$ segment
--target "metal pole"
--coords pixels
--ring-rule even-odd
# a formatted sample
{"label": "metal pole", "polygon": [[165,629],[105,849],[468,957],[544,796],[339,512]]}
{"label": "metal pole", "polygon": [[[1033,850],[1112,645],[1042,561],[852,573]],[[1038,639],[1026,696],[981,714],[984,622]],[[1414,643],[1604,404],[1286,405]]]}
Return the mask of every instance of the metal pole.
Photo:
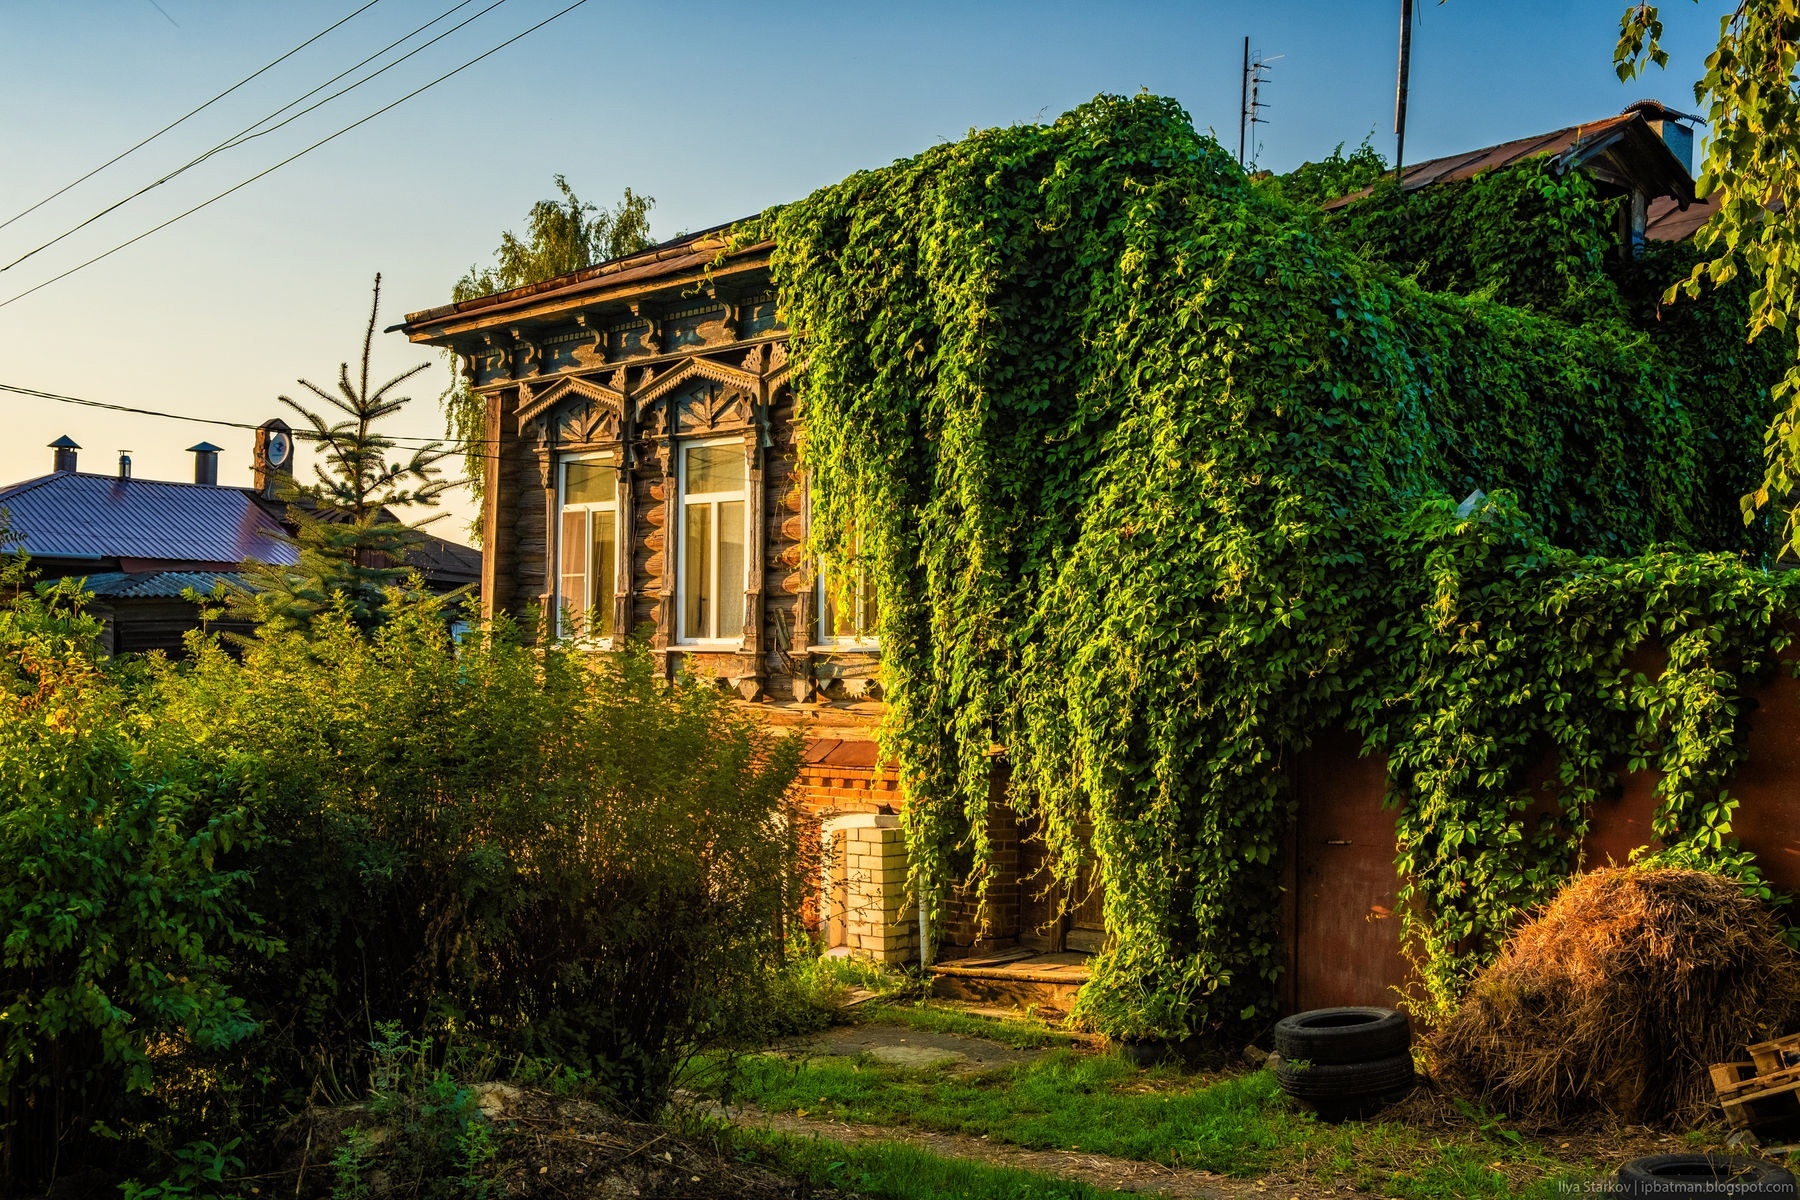
{"label": "metal pole", "polygon": [[1394,170],[1396,181],[1402,179],[1410,65],[1411,38],[1413,19],[1413,0],[1402,0],[1397,91],[1395,118],[1396,148]]}
{"label": "metal pole", "polygon": [[1249,114],[1250,44],[1250,39],[1248,35],[1244,38],[1243,55],[1243,70],[1241,80],[1240,119],[1240,133],[1238,155],[1240,169],[1245,165],[1246,143],[1246,131]]}

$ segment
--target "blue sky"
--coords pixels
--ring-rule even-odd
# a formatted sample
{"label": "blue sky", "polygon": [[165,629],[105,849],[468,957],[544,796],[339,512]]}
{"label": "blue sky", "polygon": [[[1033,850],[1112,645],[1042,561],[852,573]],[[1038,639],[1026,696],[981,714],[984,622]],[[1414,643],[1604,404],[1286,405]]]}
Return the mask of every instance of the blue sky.
{"label": "blue sky", "polygon": [[[1059,3],[588,3],[517,44],[173,227],[13,304],[6,299],[238,182],[563,8],[570,0],[510,0],[388,73],[281,130],[216,157],[0,276],[0,382],[137,406],[254,423],[274,414],[299,375],[325,384],[357,349],[373,274],[384,273],[384,321],[446,301],[452,283],[565,174],[582,197],[608,203],[626,186],[656,197],[652,228],[659,237],[717,224],[980,127],[1049,119],[1099,92],[1168,94],[1235,146],[1242,37],[1273,57],[1259,164],[1279,171],[1369,136],[1390,156],[1399,0]],[[0,221],[10,217],[357,8],[364,0],[58,0],[0,0]],[[1643,95],[1686,108],[1727,2],[1666,2],[1670,69],[1621,85],[1610,66],[1622,0],[1421,0],[1415,34],[1408,159],[1428,158],[1611,114]],[[0,233],[0,263],[31,249],[452,6],[455,0],[384,0],[209,110]],[[52,438],[67,432],[84,447],[83,468],[111,470],[119,449],[131,449],[139,477],[191,478],[185,447],[205,438],[223,446],[221,482],[248,482],[247,432],[111,414],[0,393],[0,484],[44,472]],[[416,402],[397,432],[438,434],[437,365],[410,388]],[[389,335],[376,361],[389,374],[429,357]],[[432,33],[494,2],[476,0]]]}

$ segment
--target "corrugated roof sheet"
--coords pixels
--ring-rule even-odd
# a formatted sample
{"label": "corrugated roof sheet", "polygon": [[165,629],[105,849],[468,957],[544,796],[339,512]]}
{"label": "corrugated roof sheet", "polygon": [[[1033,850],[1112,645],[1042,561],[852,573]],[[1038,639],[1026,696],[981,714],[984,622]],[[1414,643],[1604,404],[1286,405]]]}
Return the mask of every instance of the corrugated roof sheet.
{"label": "corrugated roof sheet", "polygon": [[10,527],[33,557],[122,558],[192,563],[235,563],[251,561],[291,564],[298,560],[294,548],[282,540],[282,526],[246,489],[131,479],[74,472],[59,472],[0,489],[0,508],[8,509]]}
{"label": "corrugated roof sheet", "polygon": [[234,572],[160,571],[156,572],[106,572],[86,577],[85,588],[96,596],[122,599],[179,598],[190,588],[203,595],[210,595],[219,583],[242,585],[244,577]]}
{"label": "corrugated roof sheet", "polygon": [[[1568,165],[1579,165],[1627,140],[1626,145],[1637,143],[1638,160],[1664,178],[1659,182],[1691,201],[1692,192],[1686,166],[1669,150],[1639,111],[1629,110],[1616,116],[1457,154],[1406,165],[1403,171],[1402,188],[1409,191],[1439,183],[1469,179],[1481,172],[1508,166],[1541,155],[1556,155]],[[1366,188],[1326,202],[1322,207],[1330,211],[1366,197],[1372,189]],[[1642,155],[1652,146],[1661,148],[1658,157],[1668,161],[1651,161]]]}

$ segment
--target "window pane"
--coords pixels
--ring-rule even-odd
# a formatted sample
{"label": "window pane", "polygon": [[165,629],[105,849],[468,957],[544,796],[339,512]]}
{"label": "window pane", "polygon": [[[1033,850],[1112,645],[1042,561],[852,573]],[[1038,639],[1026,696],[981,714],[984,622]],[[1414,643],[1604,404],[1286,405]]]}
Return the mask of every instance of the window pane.
{"label": "window pane", "polygon": [[711,568],[713,559],[711,521],[712,507],[706,503],[686,506],[682,541],[683,567],[681,604],[681,636],[689,638],[711,637],[710,622],[712,610]]}
{"label": "window pane", "polygon": [[587,513],[581,509],[562,513],[559,547],[558,630],[562,636],[574,636],[579,633],[586,608],[586,568],[585,555],[587,548],[586,523]]}
{"label": "window pane", "polygon": [[875,590],[870,572],[865,569],[859,572],[858,585],[861,605],[857,633],[864,638],[874,638],[877,633],[877,603]]}
{"label": "window pane", "polygon": [[740,444],[710,445],[686,448],[686,493],[691,494],[743,491],[746,480],[745,448]]}
{"label": "window pane", "polygon": [[563,504],[570,505],[612,502],[616,497],[617,473],[609,458],[570,462],[565,465]]}
{"label": "window pane", "polygon": [[616,548],[616,518],[612,511],[601,510],[592,513],[590,525],[592,552],[590,561],[592,576],[590,592],[594,609],[590,632],[593,637],[608,638],[614,637],[614,604],[617,569]]}
{"label": "window pane", "polygon": [[821,637],[825,639],[845,638],[854,635],[854,597],[844,585],[843,574],[826,567],[821,573],[822,583]]}
{"label": "window pane", "polygon": [[821,564],[819,575],[820,615],[817,641],[824,641],[839,636],[839,616],[841,609],[837,594],[836,578],[825,565]]}
{"label": "window pane", "polygon": [[742,500],[718,503],[718,608],[716,637],[735,638],[742,636],[746,585],[745,557],[746,549],[745,506]]}

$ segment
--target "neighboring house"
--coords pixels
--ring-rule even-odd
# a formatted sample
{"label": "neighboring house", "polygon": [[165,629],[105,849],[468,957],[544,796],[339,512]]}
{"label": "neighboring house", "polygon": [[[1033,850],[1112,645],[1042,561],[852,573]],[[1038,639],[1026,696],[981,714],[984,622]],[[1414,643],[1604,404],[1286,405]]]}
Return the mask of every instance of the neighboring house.
{"label": "neighboring house", "polygon": [[[482,602],[487,613],[536,609],[554,614],[556,631],[604,651],[632,630],[646,630],[667,671],[714,680],[774,724],[809,723],[812,738],[801,786],[804,801],[821,822],[825,868],[820,882],[821,924],[829,943],[893,961],[917,957],[920,939],[908,902],[896,783],[877,769],[873,730],[882,715],[873,597],[865,588],[803,559],[809,497],[796,463],[797,428],[787,336],[777,319],[766,243],[732,248],[716,229],[526,287],[411,314],[398,326],[414,342],[452,350],[487,407]],[[1424,186],[1531,155],[1552,154],[1629,197],[1621,242],[1692,232],[1693,187],[1674,114],[1650,104],[1598,123],[1407,169],[1406,186]],[[1097,949],[1104,937],[1098,889],[1084,885],[1067,905],[1046,894],[1042,852],[1026,829],[994,828],[997,868],[983,914],[956,902],[934,939],[947,956],[987,947],[1054,952]]]}
{"label": "neighboring house", "polygon": [[[1692,235],[1712,212],[1709,204],[1696,201],[1693,171],[1693,131],[1687,123],[1698,119],[1650,99],[1633,103],[1619,115],[1493,146],[1407,165],[1402,170],[1402,188],[1407,191],[1471,178],[1482,172],[1510,166],[1532,158],[1548,155],[1559,171],[1579,170],[1594,181],[1602,197],[1623,197],[1619,212],[1621,249],[1630,251],[1647,241],[1680,241]],[[1325,203],[1326,210],[1341,208],[1369,195],[1367,188]]]}
{"label": "neighboring house", "polygon": [[[273,497],[292,456],[291,434],[278,419],[257,430],[254,487],[217,485],[218,447],[204,441],[193,447],[196,474],[192,483],[131,478],[129,457],[121,456],[117,474],[83,473],[77,467],[78,445],[66,436],[56,439],[52,473],[0,488],[0,506],[14,539],[10,548],[26,550],[40,578],[80,578],[94,595],[93,610],[107,623],[103,647],[110,653],[160,651],[179,654],[185,632],[201,624],[197,606],[183,597],[188,588],[207,595],[221,582],[238,583],[245,562],[292,565],[298,557],[287,537],[286,505]],[[421,533],[417,552],[411,559],[434,590],[451,591],[479,580],[480,552]],[[242,622],[222,621],[218,628],[244,629]]]}

